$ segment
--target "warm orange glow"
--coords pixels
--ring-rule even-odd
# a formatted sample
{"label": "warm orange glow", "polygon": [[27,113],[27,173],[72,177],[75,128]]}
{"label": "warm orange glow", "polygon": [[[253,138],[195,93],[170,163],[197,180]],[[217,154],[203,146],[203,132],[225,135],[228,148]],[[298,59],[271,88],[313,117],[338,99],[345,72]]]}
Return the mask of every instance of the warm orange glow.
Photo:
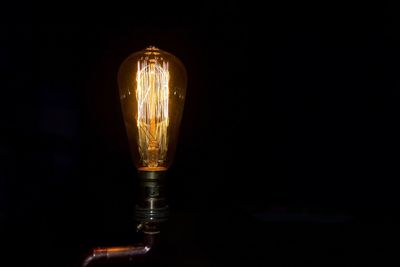
{"label": "warm orange glow", "polygon": [[168,62],[164,61],[159,62],[157,59],[148,59],[146,56],[137,62],[137,68],[136,81],[137,85],[136,94],[138,105],[137,115],[138,139],[138,146],[140,155],[145,165],[149,167],[157,167],[165,161],[168,149],[168,131],[169,119],[168,115],[169,103],[169,77]]}
{"label": "warm orange glow", "polygon": [[178,140],[179,128],[182,117],[186,93],[187,76],[185,68],[181,61],[173,55],[154,46],[150,46],[143,50],[133,53],[126,58],[121,65],[118,74],[118,82],[122,112],[129,142],[129,146],[132,158],[135,165],[138,169],[145,171],[164,171],[168,169],[173,160]]}

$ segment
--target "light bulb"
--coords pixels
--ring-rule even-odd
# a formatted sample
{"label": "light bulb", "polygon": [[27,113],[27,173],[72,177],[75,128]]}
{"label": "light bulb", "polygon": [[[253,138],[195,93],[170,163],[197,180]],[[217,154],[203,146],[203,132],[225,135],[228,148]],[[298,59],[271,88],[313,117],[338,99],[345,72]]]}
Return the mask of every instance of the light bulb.
{"label": "light bulb", "polygon": [[168,219],[168,206],[164,194],[165,173],[172,162],[175,152],[185,99],[187,78],[185,68],[181,61],[171,54],[152,46],[141,51],[134,53],[124,60],[119,69],[118,78],[120,96],[122,111],[127,133],[132,159],[138,170],[140,186],[138,192],[139,199],[135,211],[135,217],[143,231],[151,233],[158,232],[160,223]]}
{"label": "light bulb", "polygon": [[185,98],[187,77],[185,68],[179,59],[173,55],[152,46],[140,51],[132,54],[121,64],[118,75],[118,81],[122,110],[131,152],[134,163],[139,171],[164,171],[168,169],[173,159],[178,138],[179,127],[181,121]]}

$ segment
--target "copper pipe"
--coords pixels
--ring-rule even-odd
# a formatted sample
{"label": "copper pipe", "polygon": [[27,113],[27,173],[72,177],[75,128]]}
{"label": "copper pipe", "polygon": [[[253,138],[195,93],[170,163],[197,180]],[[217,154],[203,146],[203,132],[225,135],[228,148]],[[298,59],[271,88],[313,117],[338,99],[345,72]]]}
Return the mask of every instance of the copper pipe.
{"label": "copper pipe", "polygon": [[86,267],[95,262],[105,261],[112,260],[119,260],[132,261],[136,257],[148,254],[153,248],[156,235],[152,234],[146,234],[145,232],[143,244],[139,244],[134,246],[106,247],[104,248],[97,248],[93,249],[91,253],[86,256],[83,262],[82,267]]}

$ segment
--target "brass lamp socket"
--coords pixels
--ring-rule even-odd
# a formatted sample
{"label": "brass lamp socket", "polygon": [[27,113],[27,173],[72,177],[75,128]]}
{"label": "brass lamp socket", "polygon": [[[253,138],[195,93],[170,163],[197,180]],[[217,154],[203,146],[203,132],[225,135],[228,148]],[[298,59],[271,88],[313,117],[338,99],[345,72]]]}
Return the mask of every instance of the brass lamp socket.
{"label": "brass lamp socket", "polygon": [[165,196],[165,177],[166,171],[140,171],[140,169],[138,173],[139,177],[139,187],[138,197],[139,195],[138,203],[135,208],[135,220],[141,224],[147,227],[158,224],[167,220],[169,211]]}

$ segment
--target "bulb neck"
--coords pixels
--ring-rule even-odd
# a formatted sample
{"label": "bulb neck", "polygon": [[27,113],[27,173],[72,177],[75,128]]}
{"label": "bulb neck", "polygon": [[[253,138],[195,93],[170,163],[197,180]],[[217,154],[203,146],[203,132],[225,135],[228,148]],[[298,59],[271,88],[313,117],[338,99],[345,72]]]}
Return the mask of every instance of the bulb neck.
{"label": "bulb neck", "polygon": [[166,221],[169,213],[168,206],[165,195],[165,185],[166,171],[143,171],[139,170],[138,174],[139,178],[139,190],[138,194],[139,198],[135,210],[135,220],[143,226],[143,231],[147,231],[145,230],[148,229],[149,233],[157,233],[159,227],[158,226],[160,223]]}

